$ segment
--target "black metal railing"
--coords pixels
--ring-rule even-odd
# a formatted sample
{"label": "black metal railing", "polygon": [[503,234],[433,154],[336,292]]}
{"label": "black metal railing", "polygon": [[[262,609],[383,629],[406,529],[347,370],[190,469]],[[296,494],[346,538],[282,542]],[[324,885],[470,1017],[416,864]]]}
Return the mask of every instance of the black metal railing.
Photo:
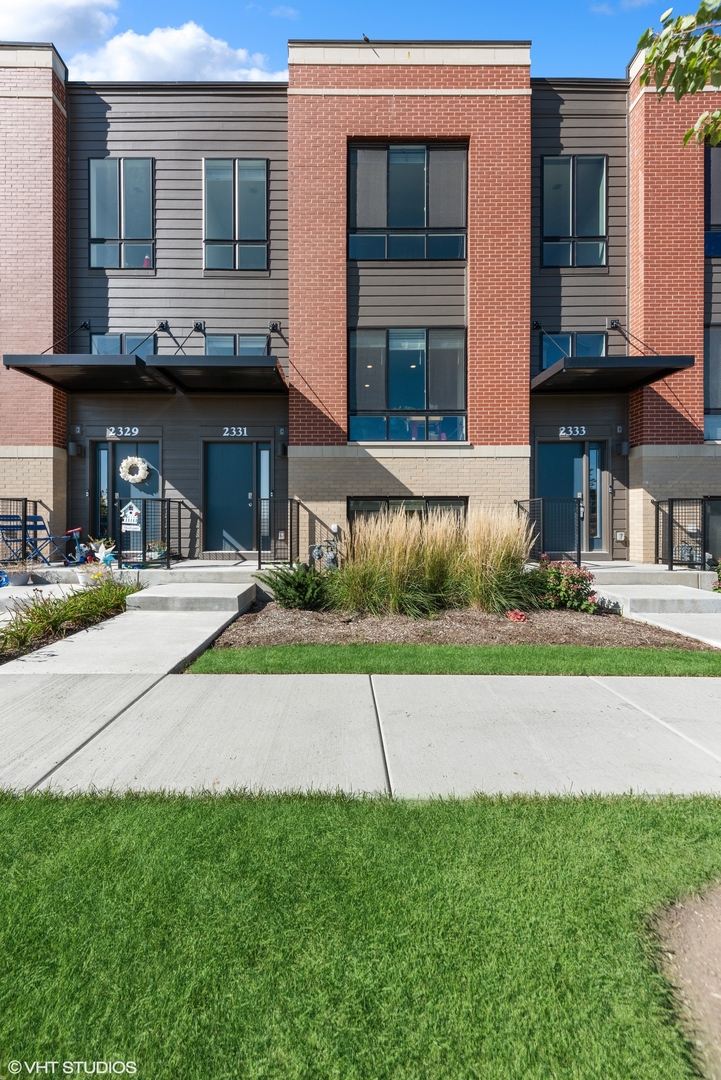
{"label": "black metal railing", "polygon": [[115,552],[120,567],[144,568],[163,566],[169,569],[173,558],[181,558],[188,545],[188,537],[193,531],[193,520],[198,514],[182,499],[138,497],[134,498],[116,498],[114,508]]}
{"label": "black metal railing", "polygon": [[519,515],[525,516],[532,528],[533,542],[531,558],[538,561],[542,555],[574,561],[577,566],[581,566],[583,507],[581,498],[535,498],[527,500],[516,500],[516,505]]}
{"label": "black metal railing", "polygon": [[670,571],[679,566],[689,569],[708,570],[715,568],[721,558],[721,496],[704,496],[696,498],[671,498],[666,500],[654,501],[655,515],[655,527],[654,562],[665,564]]}
{"label": "black metal railing", "polygon": [[300,504],[296,499],[262,498],[258,500],[256,530],[256,539],[258,568],[270,563],[292,563],[299,558],[299,520]]}

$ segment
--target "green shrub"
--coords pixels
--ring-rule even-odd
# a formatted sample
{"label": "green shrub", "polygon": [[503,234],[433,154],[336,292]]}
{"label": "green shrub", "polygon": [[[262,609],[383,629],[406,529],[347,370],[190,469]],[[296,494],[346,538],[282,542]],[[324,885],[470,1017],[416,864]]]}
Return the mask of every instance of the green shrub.
{"label": "green shrub", "polygon": [[87,627],[125,611],[127,596],[141,590],[142,586],[138,584],[125,584],[106,574],[86,589],[75,591],[64,597],[49,597],[36,592],[15,607],[11,619],[0,630],[0,654],[20,654],[49,643],[57,638]]}
{"label": "green shrub", "polygon": [[320,572],[311,566],[297,562],[291,567],[279,567],[255,576],[272,589],[276,601],[281,607],[289,609],[322,610],[328,606],[327,581],[333,572]]}
{"label": "green shrub", "polygon": [[541,607],[551,609],[567,609],[595,614],[599,606],[593,588],[593,574],[584,567],[578,567],[570,561],[550,561],[543,555],[538,568],[529,572],[529,583],[534,589]]}

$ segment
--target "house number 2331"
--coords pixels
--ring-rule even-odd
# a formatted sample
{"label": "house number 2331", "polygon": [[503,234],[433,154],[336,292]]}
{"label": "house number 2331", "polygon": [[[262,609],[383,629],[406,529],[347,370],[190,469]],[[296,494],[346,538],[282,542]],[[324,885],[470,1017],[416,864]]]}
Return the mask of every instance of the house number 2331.
{"label": "house number 2331", "polygon": [[563,426],[559,427],[559,437],[561,438],[565,437],[584,436],[586,433],[586,426],[577,426],[571,425],[569,426]]}
{"label": "house number 2331", "polygon": [[248,431],[247,427],[227,426],[223,428],[223,437],[247,437]]}

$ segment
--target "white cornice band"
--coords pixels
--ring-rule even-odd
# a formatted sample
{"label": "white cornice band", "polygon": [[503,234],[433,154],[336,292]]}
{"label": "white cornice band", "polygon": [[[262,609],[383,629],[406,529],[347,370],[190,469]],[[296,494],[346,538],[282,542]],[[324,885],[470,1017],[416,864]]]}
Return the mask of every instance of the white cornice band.
{"label": "white cornice band", "polygon": [[67,69],[53,46],[40,46],[16,47],[0,44],[0,68],[52,68],[61,81],[65,82],[67,78]]}
{"label": "white cornice band", "polygon": [[530,47],[526,45],[475,44],[471,45],[426,44],[422,45],[382,44],[371,44],[347,45],[321,45],[289,44],[289,64],[304,65],[356,65],[441,66],[530,66]]}

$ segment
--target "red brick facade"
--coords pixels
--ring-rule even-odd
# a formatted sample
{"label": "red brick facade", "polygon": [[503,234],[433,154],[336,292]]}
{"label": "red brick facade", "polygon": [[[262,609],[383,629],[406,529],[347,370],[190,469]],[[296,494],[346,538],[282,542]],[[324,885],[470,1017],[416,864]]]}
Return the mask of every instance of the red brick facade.
{"label": "red brick facade", "polygon": [[[12,55],[0,56],[0,85],[4,91],[0,116],[0,355],[7,353],[38,353],[66,334],[67,291],[66,270],[66,144],[65,85],[50,65],[51,55],[48,49],[48,66],[12,66]],[[65,395],[20,374],[0,369],[0,446],[66,446]]]}
{"label": "red brick facade", "polygon": [[632,82],[629,99],[629,330],[659,353],[695,356],[695,367],[630,395],[631,444],[697,444],[703,442],[704,312],[704,152],[696,143],[683,147],[683,135],[706,106],[703,94],[676,103],[670,95],[660,100],[651,89],[640,90],[637,76]]}
{"label": "red brick facade", "polygon": [[[525,445],[529,438],[530,205],[530,69],[523,65],[291,65],[289,105],[289,293],[291,337],[290,437],[294,445],[340,445],[347,441],[347,336],[346,301],[347,147],[351,139],[467,140],[469,148],[468,233],[468,438],[477,445]],[[374,90],[398,91],[391,95],[302,93],[306,90]],[[422,95],[422,91],[450,90],[457,93]],[[462,97],[461,90],[482,91]]]}

